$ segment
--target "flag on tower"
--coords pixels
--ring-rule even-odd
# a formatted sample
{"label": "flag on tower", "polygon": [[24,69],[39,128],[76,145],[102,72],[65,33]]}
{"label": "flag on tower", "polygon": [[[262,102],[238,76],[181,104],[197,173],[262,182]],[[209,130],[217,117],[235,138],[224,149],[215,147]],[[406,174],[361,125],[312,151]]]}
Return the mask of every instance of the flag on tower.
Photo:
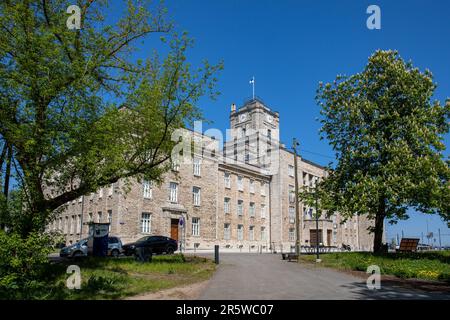
{"label": "flag on tower", "polygon": [[255,77],[253,76],[251,80],[250,79],[249,83],[252,84],[253,100],[255,99]]}

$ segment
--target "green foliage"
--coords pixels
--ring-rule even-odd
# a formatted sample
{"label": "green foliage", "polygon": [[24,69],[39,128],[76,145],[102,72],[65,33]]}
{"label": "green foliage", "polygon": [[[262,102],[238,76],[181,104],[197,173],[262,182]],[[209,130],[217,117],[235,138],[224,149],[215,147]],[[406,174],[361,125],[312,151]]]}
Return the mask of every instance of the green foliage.
{"label": "green foliage", "polygon": [[[329,177],[319,184],[317,194],[320,199],[320,207],[332,213],[337,211],[347,217],[357,214],[367,214],[369,219],[375,219],[375,226],[371,231],[375,232],[374,251],[380,251],[383,229],[383,222],[385,218],[394,223],[400,219],[408,219],[407,208],[414,208],[425,213],[438,213],[447,221],[450,217],[450,160],[445,160],[442,152],[446,149],[443,141],[444,135],[449,131],[450,99],[442,106],[438,101],[430,102],[437,84],[433,83],[431,71],[422,72],[413,66],[411,62],[404,62],[396,51],[377,51],[370,58],[363,72],[350,76],[338,76],[334,82],[319,85],[316,98],[321,109],[322,137],[328,140],[336,154],[338,161],[334,168],[330,168]],[[303,192],[301,196],[311,202],[311,194]]]}
{"label": "green foliage", "polygon": [[[81,30],[69,30],[65,24],[69,15],[65,11],[74,1],[62,0],[45,1],[1,1],[0,6],[0,103],[0,143],[4,142],[13,147],[13,166],[16,179],[24,191],[26,212],[19,231],[25,236],[29,232],[42,229],[52,218],[52,213],[66,203],[125,177],[143,177],[158,180],[167,169],[167,161],[172,149],[171,133],[202,116],[196,104],[202,96],[208,95],[213,99],[217,94],[214,89],[216,81],[215,74],[222,68],[222,64],[211,65],[207,62],[197,69],[187,63],[186,52],[193,42],[184,34],[180,36],[171,31],[173,26],[167,21],[165,8],[142,1],[126,1],[126,12],[110,25],[104,23],[108,1],[81,0],[77,2],[81,9]],[[156,33],[167,37],[162,43],[164,55],[149,53],[144,61],[136,61],[134,43]]]}
{"label": "green foliage", "polygon": [[49,264],[48,255],[53,249],[52,244],[53,244],[52,237],[46,234],[31,233],[28,237],[24,239],[18,234],[8,234],[0,230],[0,298],[29,299],[41,296],[49,290],[46,286],[46,281]]}

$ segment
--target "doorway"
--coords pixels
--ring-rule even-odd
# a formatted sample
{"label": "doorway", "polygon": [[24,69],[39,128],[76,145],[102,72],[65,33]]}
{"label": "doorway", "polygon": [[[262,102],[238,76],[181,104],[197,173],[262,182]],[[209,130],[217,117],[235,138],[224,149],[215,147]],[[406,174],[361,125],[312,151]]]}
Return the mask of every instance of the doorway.
{"label": "doorway", "polygon": [[310,229],[310,246],[315,247],[317,244],[317,239],[319,243],[319,244],[323,244],[323,240],[322,231],[320,228],[318,231],[318,240],[317,237],[317,230],[313,229]]}
{"label": "doorway", "polygon": [[179,223],[179,219],[171,219],[171,238],[177,241],[179,240],[178,235],[179,228],[178,227]]}
{"label": "doorway", "polygon": [[328,228],[327,233],[327,246],[331,246],[332,230],[329,230]]}

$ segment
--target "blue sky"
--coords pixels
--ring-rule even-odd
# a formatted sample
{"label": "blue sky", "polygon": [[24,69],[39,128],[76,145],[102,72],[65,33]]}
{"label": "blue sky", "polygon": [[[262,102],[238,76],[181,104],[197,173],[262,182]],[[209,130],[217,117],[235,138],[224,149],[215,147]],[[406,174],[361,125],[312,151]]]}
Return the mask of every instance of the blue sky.
{"label": "blue sky", "polygon": [[[222,95],[215,101],[204,99],[199,102],[205,117],[213,122],[208,126],[224,130],[229,127],[228,119],[231,102],[241,106],[244,99],[251,96],[250,77],[256,76],[256,92],[272,109],[280,112],[280,134],[283,142],[290,146],[293,136],[301,141],[301,155],[308,159],[324,165],[333,160],[333,153],[326,141],[319,140],[318,132],[320,125],[316,119],[320,113],[314,99],[318,81],[328,82],[333,81],[337,74],[351,74],[361,71],[370,55],[377,49],[396,49],[404,59],[413,61],[414,65],[423,70],[428,67],[433,73],[438,86],[434,97],[443,102],[450,94],[450,2],[446,0],[420,1],[415,0],[401,1],[366,1],[344,0],[335,1],[299,0],[174,0],[166,2],[170,16],[175,22],[177,31],[188,31],[191,37],[195,39],[195,47],[189,51],[189,60],[195,64],[206,58],[213,63],[224,60],[224,68],[219,77],[218,88]],[[450,245],[450,229],[436,217],[412,213],[412,219],[387,228],[387,235],[389,239],[404,231],[405,236],[419,236],[428,230],[437,234],[440,227],[443,243]],[[381,7],[381,30],[369,30],[366,26],[366,9],[371,3]],[[152,49],[152,41],[140,45],[143,56]],[[449,147],[450,136],[446,135],[445,142]]]}

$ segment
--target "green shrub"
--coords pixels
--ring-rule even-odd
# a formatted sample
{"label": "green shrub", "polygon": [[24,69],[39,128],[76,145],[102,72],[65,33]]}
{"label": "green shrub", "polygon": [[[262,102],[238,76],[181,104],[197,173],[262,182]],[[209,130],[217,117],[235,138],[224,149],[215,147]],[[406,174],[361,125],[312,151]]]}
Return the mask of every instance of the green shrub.
{"label": "green shrub", "polygon": [[115,287],[118,282],[118,281],[117,277],[109,276],[103,276],[91,275],[88,280],[84,289],[87,291],[91,292],[110,291],[114,291]]}
{"label": "green shrub", "polygon": [[46,269],[49,265],[48,255],[52,250],[52,239],[50,235],[34,233],[25,238],[21,238],[19,234],[0,231],[0,299],[34,299],[46,294],[49,290],[46,283],[45,279],[48,273]]}

